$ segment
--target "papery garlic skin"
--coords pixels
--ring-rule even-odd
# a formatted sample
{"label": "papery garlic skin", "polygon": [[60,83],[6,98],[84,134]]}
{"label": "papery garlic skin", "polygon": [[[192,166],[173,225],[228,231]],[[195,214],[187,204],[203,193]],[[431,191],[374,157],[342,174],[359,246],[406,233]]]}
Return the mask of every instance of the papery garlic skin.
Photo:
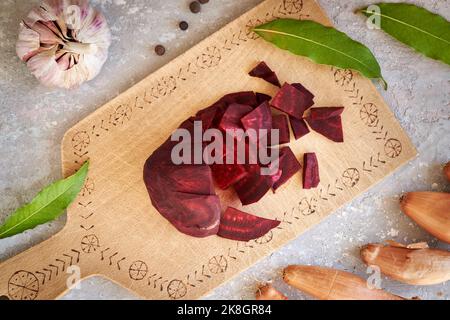
{"label": "papery garlic skin", "polygon": [[107,59],[109,47],[111,43],[111,34],[105,18],[99,11],[90,6],[88,0],[45,0],[40,7],[33,9],[20,25],[19,37],[16,47],[17,54],[26,63],[32,74],[44,84],[50,87],[73,88],[96,77]]}

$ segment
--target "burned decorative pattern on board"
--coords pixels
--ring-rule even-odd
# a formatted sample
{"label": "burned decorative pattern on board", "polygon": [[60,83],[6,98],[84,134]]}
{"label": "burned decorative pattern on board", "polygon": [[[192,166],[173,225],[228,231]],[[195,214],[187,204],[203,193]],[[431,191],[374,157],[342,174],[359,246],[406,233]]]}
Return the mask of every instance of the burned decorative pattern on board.
{"label": "burned decorative pattern on board", "polygon": [[144,261],[138,260],[139,261],[135,261],[130,265],[129,270],[129,275],[132,280],[138,280],[136,281],[142,280],[145,278],[148,272],[148,267],[146,263]]}
{"label": "burned decorative pattern on board", "polygon": [[20,270],[12,275],[8,282],[8,293],[9,297],[13,300],[35,300],[39,293],[39,282],[36,276],[32,273],[24,270]]}

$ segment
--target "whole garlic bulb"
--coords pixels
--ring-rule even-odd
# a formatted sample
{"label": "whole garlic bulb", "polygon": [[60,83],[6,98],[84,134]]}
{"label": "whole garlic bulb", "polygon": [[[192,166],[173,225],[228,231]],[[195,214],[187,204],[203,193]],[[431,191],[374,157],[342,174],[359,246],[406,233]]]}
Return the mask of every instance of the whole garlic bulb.
{"label": "whole garlic bulb", "polygon": [[111,35],[105,17],[90,5],[88,0],[46,0],[37,8],[33,9],[21,23],[18,41],[16,47],[17,55],[26,62],[29,69],[43,84],[52,87],[71,88],[76,87],[84,82],[92,79],[97,76],[106,60],[108,55],[108,51],[111,41]]}

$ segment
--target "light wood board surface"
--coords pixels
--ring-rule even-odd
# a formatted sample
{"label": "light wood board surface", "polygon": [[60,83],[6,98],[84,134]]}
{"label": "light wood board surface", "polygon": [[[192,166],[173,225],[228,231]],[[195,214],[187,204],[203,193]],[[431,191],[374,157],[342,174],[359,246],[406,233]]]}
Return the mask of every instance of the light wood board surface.
{"label": "light wood board surface", "polygon": [[[329,25],[329,20],[313,0],[267,0],[211,36],[90,115],[67,132],[62,144],[63,171],[65,176],[73,173],[86,159],[91,161],[89,177],[79,197],[69,209],[67,225],[59,234],[0,265],[0,294],[13,299],[50,299],[58,297],[68,290],[68,282],[79,269],[82,278],[97,275],[105,276],[143,297],[150,299],[192,299],[200,297],[313,226],[337,209],[383,179],[416,155],[415,149],[372,83],[355,72],[316,64],[305,58],[295,56],[257,38],[248,28],[281,17],[310,19]],[[280,226],[262,238],[246,243],[228,240],[214,236],[200,239],[181,234],[152,207],[142,177],[143,165],[148,156],[169,137],[182,121],[209,105],[225,94],[237,91],[252,90],[274,95],[277,89],[261,80],[249,77],[246,73],[262,59],[273,68],[283,82],[300,82],[316,94],[315,106],[344,106],[343,121],[345,144],[334,143],[314,132],[289,145],[300,159],[304,152],[317,152],[322,181],[317,189],[302,190],[301,175],[297,175],[274,194],[270,193],[256,204],[244,207],[244,211],[281,220]],[[219,194],[223,204],[242,208],[232,191]]]}

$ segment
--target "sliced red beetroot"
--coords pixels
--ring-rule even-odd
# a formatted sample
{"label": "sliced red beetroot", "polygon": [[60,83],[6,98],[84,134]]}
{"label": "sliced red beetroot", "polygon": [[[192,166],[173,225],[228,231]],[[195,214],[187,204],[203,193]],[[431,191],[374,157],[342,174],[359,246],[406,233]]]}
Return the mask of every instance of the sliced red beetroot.
{"label": "sliced red beetroot", "polygon": [[263,102],[262,104],[246,115],[240,120],[245,130],[253,129],[257,131],[264,128],[268,132],[272,127],[272,116],[270,108],[268,102]]}
{"label": "sliced red beetroot", "polygon": [[[216,234],[217,233],[221,210],[219,198],[215,195],[214,188],[214,184],[209,166],[205,165],[187,165],[189,164],[176,165],[172,162],[171,155],[172,149],[179,142],[171,141],[170,136],[159,148],[155,150],[147,160],[144,166],[143,175],[144,181],[153,206],[180,231],[189,235],[197,237],[203,237]],[[188,130],[192,135],[194,127],[192,121],[186,120],[179,127]]]}
{"label": "sliced red beetroot", "polygon": [[305,99],[307,99],[309,101],[313,102],[313,100],[315,96],[307,89],[300,83],[292,83],[292,87],[293,86],[300,91],[305,95]]}
{"label": "sliced red beetroot", "polygon": [[259,105],[264,102],[266,102],[264,101],[271,102],[269,101],[273,98],[271,96],[263,93],[258,93],[257,91],[256,95],[256,99],[258,104]]}
{"label": "sliced red beetroot", "polygon": [[297,140],[306,135],[310,132],[309,128],[307,126],[306,122],[302,119],[298,119],[293,117],[289,117],[289,119],[294,135],[295,139]]}
{"label": "sliced red beetroot", "polygon": [[[196,237],[204,237],[217,234],[221,210],[219,198],[214,194],[205,194],[215,190],[211,179],[207,175],[201,175],[203,180],[193,180],[188,176],[186,176],[187,172],[178,172],[177,168],[183,171],[184,166],[175,166],[159,165],[159,161],[158,157],[152,158],[153,154],[147,161],[144,167],[144,179],[152,204],[158,211],[164,217],[181,232]],[[173,179],[178,175],[183,182],[174,185]],[[204,171],[209,170],[208,166],[204,166]],[[180,192],[177,190],[184,190],[190,192]],[[173,178],[167,178],[169,174]],[[192,190],[188,189],[192,186]]]}
{"label": "sliced red beetroot", "polygon": [[319,107],[315,108],[310,109],[310,115],[309,117],[313,120],[323,120],[331,118],[340,116],[343,112],[344,111],[344,107]]}
{"label": "sliced red beetroot", "polygon": [[216,117],[220,112],[220,117],[223,115],[222,108],[223,110],[225,105],[216,104],[209,107],[198,112],[194,118],[194,120],[198,121],[202,121],[202,126],[203,130],[206,130],[210,128],[214,125],[214,121]]}
{"label": "sliced red beetroot", "polygon": [[233,103],[228,106],[220,121],[219,128],[225,131],[228,130],[232,130],[242,128],[241,121],[242,118],[254,109],[250,106],[241,104]]}
{"label": "sliced red beetroot", "polygon": [[239,241],[248,241],[262,237],[271,230],[279,225],[280,221],[263,218],[238,210],[234,208],[228,207],[221,217],[220,226],[217,235],[224,238]]}
{"label": "sliced red beetroot", "polygon": [[240,200],[243,205],[248,205],[254,203],[258,201],[272,188],[273,182],[271,176],[261,174],[261,167],[255,163],[250,165],[246,165],[247,176],[236,183],[233,186]]}
{"label": "sliced red beetroot", "polygon": [[305,153],[304,155],[303,174],[303,188],[306,189],[316,188],[320,182],[319,170],[318,161],[315,153]]}
{"label": "sliced red beetroot", "polygon": [[307,95],[292,85],[285,83],[278,92],[271,102],[271,105],[277,109],[286,113],[296,118],[301,119],[303,116],[304,111],[311,107],[313,105],[313,101],[308,98]]}
{"label": "sliced red beetroot", "polygon": [[333,141],[338,142],[344,142],[342,124],[341,117],[344,107],[325,107],[323,108],[312,108],[309,116],[305,118],[311,128],[315,131],[321,134],[327,138]]}
{"label": "sliced red beetroot", "polygon": [[260,78],[276,86],[281,87],[281,85],[276,75],[265,62],[260,62],[256,67],[249,72],[249,76]]}
{"label": "sliced red beetroot", "polygon": [[239,181],[247,175],[247,173],[243,165],[235,164],[214,164],[210,166],[214,179],[219,187],[223,190],[227,189],[234,184]]}
{"label": "sliced red beetroot", "polygon": [[229,94],[228,94],[223,97],[218,101],[215,103],[224,103],[228,105],[230,105],[234,103],[240,104],[247,105],[254,107],[258,106],[259,104],[257,100],[256,94],[252,91],[244,91],[242,92],[237,92]]}
{"label": "sliced red beetroot", "polygon": [[279,162],[279,168],[281,171],[281,177],[276,181],[272,187],[274,191],[289,180],[295,174],[301,170],[301,165],[292,151],[289,147],[284,147],[280,149]]}
{"label": "sliced red beetroot", "polygon": [[[283,144],[291,142],[290,141],[290,133],[289,129],[288,120],[286,116],[282,114],[277,114],[279,115],[273,115],[272,118],[272,128],[275,129],[279,130],[279,144]],[[268,142],[269,144],[274,145],[276,144],[271,144],[271,141],[269,136]]]}
{"label": "sliced red beetroot", "polygon": [[219,197],[215,195],[210,195],[208,196],[177,192],[175,193],[168,193],[166,196],[171,200],[164,203],[169,205],[166,207],[159,207],[159,212],[164,216],[180,231],[186,234],[192,235],[193,234],[198,237],[202,237],[217,234],[219,228],[221,207]]}
{"label": "sliced red beetroot", "polygon": [[200,195],[215,195],[214,186],[211,182],[212,173],[208,166],[202,165],[161,165],[159,168],[164,174],[158,177],[159,179],[163,179],[164,183],[174,191],[185,193],[188,193]]}

